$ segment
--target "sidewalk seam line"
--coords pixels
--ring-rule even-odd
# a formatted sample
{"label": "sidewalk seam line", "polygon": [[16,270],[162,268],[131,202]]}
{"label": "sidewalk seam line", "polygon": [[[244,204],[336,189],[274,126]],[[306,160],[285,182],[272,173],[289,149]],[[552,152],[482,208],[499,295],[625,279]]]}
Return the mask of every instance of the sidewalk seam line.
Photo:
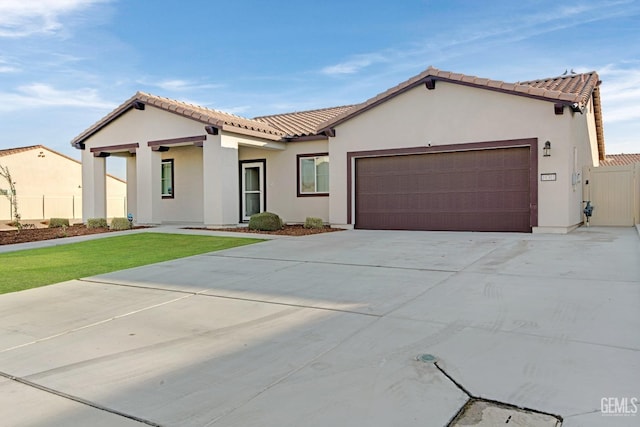
{"label": "sidewalk seam line", "polygon": [[27,380],[23,378],[11,375],[4,372],[0,371],[0,377],[3,377],[7,379],[32,388],[69,400],[106,412],[126,418],[148,425],[155,427],[162,427],[162,425],[146,419],[122,412],[76,396],[56,390],[46,386]]}

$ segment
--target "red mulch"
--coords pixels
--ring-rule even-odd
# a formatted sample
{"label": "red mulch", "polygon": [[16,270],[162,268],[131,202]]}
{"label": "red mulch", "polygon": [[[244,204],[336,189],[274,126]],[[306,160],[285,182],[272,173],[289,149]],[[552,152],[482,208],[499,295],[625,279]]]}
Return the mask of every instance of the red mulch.
{"label": "red mulch", "polygon": [[67,237],[79,236],[112,232],[107,228],[96,228],[90,229],[81,224],[70,226],[65,229],[61,228],[43,228],[15,230],[10,230],[0,231],[0,245],[4,245],[38,241],[55,239]]}
{"label": "red mulch", "polygon": [[227,228],[218,229],[196,228],[190,228],[195,229],[213,231],[223,231],[247,233],[258,234],[271,234],[276,235],[299,236],[312,235],[322,233],[339,231],[343,231],[343,229],[326,226],[320,229],[307,229],[300,225],[285,225],[281,230],[271,231],[266,231],[252,230],[247,227]]}

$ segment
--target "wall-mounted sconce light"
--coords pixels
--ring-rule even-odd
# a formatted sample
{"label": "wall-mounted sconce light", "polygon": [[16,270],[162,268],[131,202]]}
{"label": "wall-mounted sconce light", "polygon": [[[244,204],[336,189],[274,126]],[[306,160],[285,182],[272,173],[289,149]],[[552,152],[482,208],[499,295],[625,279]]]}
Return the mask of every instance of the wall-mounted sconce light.
{"label": "wall-mounted sconce light", "polygon": [[543,156],[546,157],[550,157],[551,145],[550,141],[546,141],[543,148]]}

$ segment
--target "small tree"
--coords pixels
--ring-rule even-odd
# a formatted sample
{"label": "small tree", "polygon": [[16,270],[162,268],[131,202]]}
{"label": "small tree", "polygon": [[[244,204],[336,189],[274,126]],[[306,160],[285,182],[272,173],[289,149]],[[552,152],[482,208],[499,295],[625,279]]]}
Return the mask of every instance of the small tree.
{"label": "small tree", "polygon": [[22,224],[20,222],[20,215],[18,211],[17,199],[16,192],[15,183],[12,178],[8,167],[0,165],[0,176],[7,182],[9,186],[9,190],[0,190],[1,194],[5,195],[9,200],[11,208],[12,215],[15,226],[20,230],[22,228]]}

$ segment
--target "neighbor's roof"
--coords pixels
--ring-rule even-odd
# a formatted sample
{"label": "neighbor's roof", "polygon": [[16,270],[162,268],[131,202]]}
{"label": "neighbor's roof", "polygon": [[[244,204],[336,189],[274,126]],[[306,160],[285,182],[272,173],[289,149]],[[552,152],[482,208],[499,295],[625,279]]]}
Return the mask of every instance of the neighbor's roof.
{"label": "neighbor's roof", "polygon": [[0,150],[0,157],[5,156],[16,154],[22,152],[28,151],[40,148],[45,148],[44,146],[40,145],[34,145],[30,146],[18,147],[8,149],[4,149]]}
{"label": "neighbor's roof", "polygon": [[314,130],[317,125],[341,113],[351,107],[338,107],[260,117],[254,119],[250,119],[221,111],[179,101],[142,92],[137,92],[136,94],[72,140],[72,145],[82,142],[139,103],[156,107],[227,131],[274,140],[280,140],[288,138],[315,134]]}
{"label": "neighbor's roof", "polygon": [[600,161],[600,166],[621,166],[628,165],[636,163],[640,163],[640,153],[638,154],[613,154],[607,155],[605,159]]}
{"label": "neighbor's roof", "polygon": [[[33,150],[46,150],[52,153],[67,159],[71,161],[81,165],[80,161],[59,152],[40,144],[38,145],[26,146],[0,150],[0,157],[16,154]],[[106,175],[121,182],[125,182],[127,181],[110,174]]]}

